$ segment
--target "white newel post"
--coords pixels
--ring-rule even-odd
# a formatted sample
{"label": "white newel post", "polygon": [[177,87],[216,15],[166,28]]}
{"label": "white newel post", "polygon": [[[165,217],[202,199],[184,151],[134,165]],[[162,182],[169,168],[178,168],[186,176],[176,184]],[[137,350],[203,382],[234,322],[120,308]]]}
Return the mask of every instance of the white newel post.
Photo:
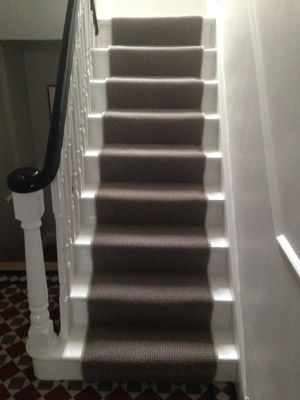
{"label": "white newel post", "polygon": [[44,206],[43,191],[25,194],[13,193],[13,199],[15,215],[16,219],[21,221],[21,226],[24,231],[25,250],[27,281],[29,307],[31,314],[30,318],[31,322],[28,334],[27,348],[30,355],[37,356],[49,352],[49,349],[55,344],[56,338],[53,328],[53,323],[49,316],[48,305],[48,293],[46,275],[40,230],[41,222],[41,218],[44,212]]}

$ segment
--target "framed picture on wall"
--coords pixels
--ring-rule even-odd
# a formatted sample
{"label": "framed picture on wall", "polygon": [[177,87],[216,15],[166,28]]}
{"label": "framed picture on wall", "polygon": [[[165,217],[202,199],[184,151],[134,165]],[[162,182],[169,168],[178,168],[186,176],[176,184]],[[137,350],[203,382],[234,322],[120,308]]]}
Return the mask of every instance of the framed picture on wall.
{"label": "framed picture on wall", "polygon": [[50,120],[51,118],[53,109],[55,93],[56,86],[54,85],[47,85],[48,101],[49,108]]}

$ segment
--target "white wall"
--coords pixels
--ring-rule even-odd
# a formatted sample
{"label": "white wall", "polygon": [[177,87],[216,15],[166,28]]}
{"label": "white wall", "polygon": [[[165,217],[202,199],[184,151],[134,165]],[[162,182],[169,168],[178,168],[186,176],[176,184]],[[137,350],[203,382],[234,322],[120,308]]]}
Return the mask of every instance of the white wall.
{"label": "white wall", "polygon": [[183,0],[158,0],[96,0],[97,12],[99,18],[108,18],[120,16],[138,17],[149,16],[157,16],[180,15],[184,14],[187,15],[203,15],[205,11],[206,2],[211,0]]}
{"label": "white wall", "polygon": [[265,97],[267,104],[267,113],[266,118],[271,139],[270,144],[274,153],[274,170],[277,187],[275,210],[276,227],[279,233],[285,234],[300,257],[300,214],[299,210],[300,192],[300,181],[299,177],[300,165],[300,77],[299,73],[300,61],[299,41],[300,33],[300,2],[296,0],[277,0],[275,8],[273,0],[265,0],[261,3],[257,0],[253,4],[253,11],[254,27],[257,31],[258,44],[261,49],[261,63],[265,79]]}
{"label": "white wall", "polygon": [[66,10],[67,0],[0,0],[0,40],[61,40]]}
{"label": "white wall", "polygon": [[[241,342],[243,390],[253,400],[295,400],[299,398],[300,387],[299,374],[300,342],[300,296],[299,283],[279,249],[276,240],[276,230],[280,223],[287,229],[293,228],[289,220],[299,218],[299,210],[290,193],[290,174],[294,175],[293,184],[297,187],[297,173],[293,170],[299,163],[300,136],[296,134],[299,115],[294,112],[300,103],[300,91],[296,83],[287,82],[299,74],[300,62],[297,40],[299,36],[295,6],[295,1],[278,1],[275,8],[272,1],[255,1],[225,0],[223,4],[219,22],[220,32],[220,70],[223,83],[221,109],[224,131],[223,143],[226,165],[230,164],[231,174],[227,172],[225,178],[226,187],[231,193],[227,200],[229,209],[234,212],[229,214],[232,248],[236,251],[233,258],[233,278],[236,296],[239,303],[244,335]],[[300,238],[300,225],[293,224],[298,232],[295,238]],[[283,209],[288,198],[290,199],[288,211]],[[297,196],[297,190],[293,188],[292,193]],[[293,140],[293,145],[284,142]],[[261,43],[262,51],[258,51]]]}

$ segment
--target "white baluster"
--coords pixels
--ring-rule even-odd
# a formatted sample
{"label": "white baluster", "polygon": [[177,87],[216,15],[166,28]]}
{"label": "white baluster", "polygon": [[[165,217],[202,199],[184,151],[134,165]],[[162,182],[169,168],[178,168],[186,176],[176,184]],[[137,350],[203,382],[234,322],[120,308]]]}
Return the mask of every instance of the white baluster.
{"label": "white baluster", "polygon": [[40,230],[41,222],[41,218],[44,212],[44,206],[43,191],[40,191],[32,193],[26,194],[13,193],[13,199],[15,215],[16,219],[21,221],[21,226],[24,231],[27,281],[29,308],[31,313],[30,317],[31,323],[29,330],[27,346],[29,353],[33,356],[41,355],[47,353],[55,344],[57,338],[53,329],[53,323],[49,316],[48,306],[48,291]]}
{"label": "white baluster", "polygon": [[67,211],[69,207],[68,200],[65,189],[64,174],[65,167],[62,156],[60,169],[55,179],[51,184],[52,202],[56,225],[57,250],[58,258],[58,268],[60,287],[60,299],[61,325],[61,330],[60,335],[62,339],[67,339],[69,323],[68,304],[70,285],[71,251],[72,253],[71,244],[71,237],[68,231],[67,222]]}

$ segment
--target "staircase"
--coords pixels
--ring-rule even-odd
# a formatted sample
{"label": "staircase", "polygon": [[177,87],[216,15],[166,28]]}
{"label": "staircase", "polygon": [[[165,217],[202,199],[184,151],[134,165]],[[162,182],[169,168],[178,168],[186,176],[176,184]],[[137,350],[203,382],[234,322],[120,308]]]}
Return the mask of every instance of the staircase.
{"label": "staircase", "polygon": [[[36,351],[33,339],[27,348],[34,360],[35,374],[42,379],[211,382],[212,381],[235,381],[238,358],[232,335],[233,296],[228,281],[228,244],[225,234],[224,210],[225,198],[222,188],[222,153],[219,146],[218,86],[216,76],[217,53],[215,39],[215,21],[196,16],[178,16],[154,18],[114,18],[99,21],[100,34],[87,53],[91,61],[86,90],[86,123],[79,124],[84,139],[76,138],[76,117],[71,115],[77,103],[85,100],[80,96],[70,96],[61,166],[53,188],[54,209],[58,226],[58,247],[60,270],[62,331],[59,337],[47,342],[48,349]],[[71,159],[77,167],[67,167]],[[72,152],[72,145],[79,149]]]}

